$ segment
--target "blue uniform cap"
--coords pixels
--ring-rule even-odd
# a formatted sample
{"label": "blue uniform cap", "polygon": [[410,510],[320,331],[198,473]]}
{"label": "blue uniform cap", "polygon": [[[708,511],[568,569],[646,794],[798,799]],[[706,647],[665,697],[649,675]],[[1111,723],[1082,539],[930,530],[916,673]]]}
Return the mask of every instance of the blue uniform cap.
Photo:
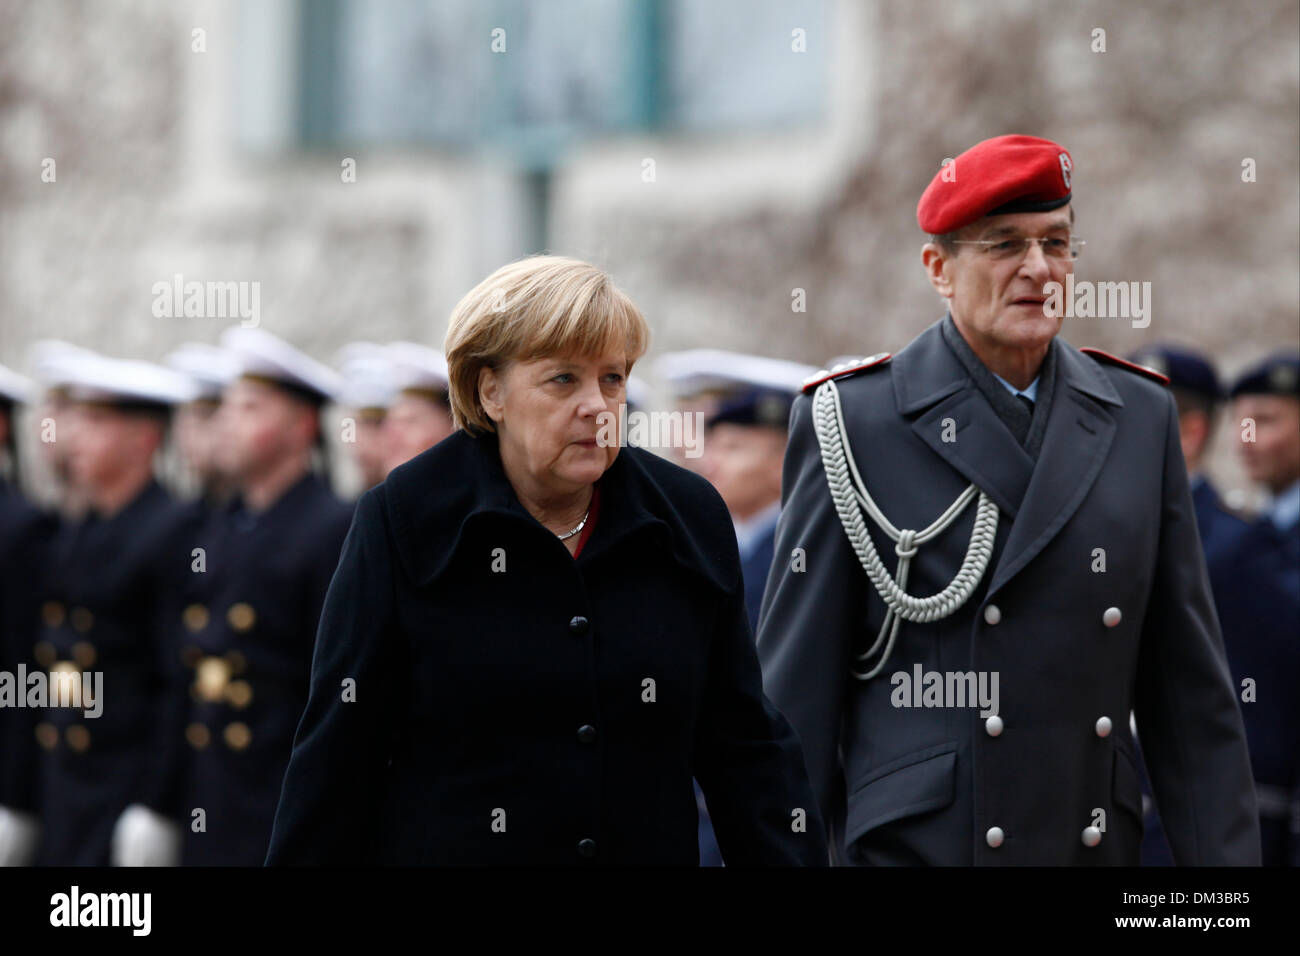
{"label": "blue uniform cap", "polygon": [[727,423],[748,426],[765,426],[787,429],[794,393],[767,389],[751,389],[729,399],[706,421],[706,429],[721,423]]}
{"label": "blue uniform cap", "polygon": [[1222,386],[1213,366],[1206,357],[1195,351],[1164,344],[1154,344],[1140,349],[1128,356],[1128,360],[1151,369],[1167,377],[1171,387],[1202,395],[1216,401],[1224,398]]}
{"label": "blue uniform cap", "polygon": [[1233,398],[1245,394],[1267,394],[1300,397],[1300,353],[1283,351],[1275,353],[1242,374],[1232,385],[1230,394]]}

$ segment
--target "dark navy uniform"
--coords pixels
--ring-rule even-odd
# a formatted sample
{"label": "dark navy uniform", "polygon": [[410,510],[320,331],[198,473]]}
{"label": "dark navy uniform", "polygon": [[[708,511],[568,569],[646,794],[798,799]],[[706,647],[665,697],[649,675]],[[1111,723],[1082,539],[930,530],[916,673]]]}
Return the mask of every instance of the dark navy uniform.
{"label": "dark navy uniform", "polygon": [[1235,547],[1218,557],[1215,576],[1230,582],[1216,592],[1228,658],[1238,695],[1243,694],[1243,681],[1251,680],[1255,691],[1241,705],[1249,745],[1259,807],[1264,865],[1297,865],[1297,837],[1293,828],[1300,791],[1300,638],[1300,533],[1295,526],[1281,530],[1265,515],[1252,522]]}
{"label": "dark navy uniform", "polygon": [[[350,522],[351,508],[337,499],[318,476],[305,475],[264,512],[253,514],[237,499],[212,517],[203,534],[208,569],[197,581],[200,592],[176,615],[180,636],[175,652],[187,671],[189,711],[184,733],[189,755],[181,802],[186,816],[181,863],[188,865],[258,865],[264,859],[294,733],[307,699],[313,645],[321,607]],[[205,812],[205,830],[195,832],[195,809]]]}
{"label": "dark navy uniform", "polygon": [[[1129,356],[1130,360],[1167,377],[1182,421],[1186,415],[1199,412],[1205,418],[1205,435],[1201,449],[1208,448],[1219,406],[1226,396],[1219,378],[1208,357],[1189,349],[1169,344],[1153,343],[1140,348]],[[1189,483],[1196,522],[1219,618],[1224,627],[1224,610],[1217,597],[1228,589],[1239,587],[1221,557],[1234,548],[1247,527],[1247,522],[1225,506],[1216,488],[1202,472],[1192,471],[1197,461],[1188,461]],[[1142,775],[1145,832],[1141,852],[1142,866],[1173,866],[1173,860],[1144,767],[1140,767]]]}
{"label": "dark navy uniform", "polygon": [[[19,664],[32,667],[31,650],[39,619],[39,597],[43,584],[43,570],[50,540],[56,528],[54,519],[33,506],[9,483],[0,478],[0,656],[0,670],[17,676]],[[38,711],[25,707],[7,706],[0,709],[0,806],[35,819],[38,809],[36,797],[36,744],[34,733]],[[26,688],[18,685],[15,692],[25,695]]]}
{"label": "dark navy uniform", "polygon": [[153,480],[128,505],[104,518],[92,511],[61,529],[52,547],[51,571],[40,609],[41,620],[31,652],[37,666],[53,673],[103,672],[101,716],[86,717],[87,700],[79,707],[52,708],[43,713],[35,732],[40,749],[39,788],[42,813],[42,837],[37,863],[53,865],[107,865],[114,823],[130,804],[140,804],[162,814],[174,809],[165,785],[173,776],[171,743],[180,732],[183,696],[176,664],[173,623],[180,612],[176,605],[187,577],[193,535],[181,509]]}
{"label": "dark navy uniform", "polygon": [[[1255,782],[1265,865],[1300,865],[1300,598],[1300,478],[1293,477],[1285,488],[1273,488],[1273,500],[1235,541],[1211,561],[1211,571],[1225,583],[1216,587],[1227,653],[1245,722]],[[1293,351],[1274,354],[1241,375],[1231,388],[1231,397],[1269,395],[1300,401],[1300,356]]]}

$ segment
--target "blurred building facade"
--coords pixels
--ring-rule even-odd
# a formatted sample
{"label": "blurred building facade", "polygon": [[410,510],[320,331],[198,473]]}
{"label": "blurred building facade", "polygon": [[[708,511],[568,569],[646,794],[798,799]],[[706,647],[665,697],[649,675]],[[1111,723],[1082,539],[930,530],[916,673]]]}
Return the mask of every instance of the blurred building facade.
{"label": "blurred building facade", "polygon": [[[1140,330],[1124,319],[1067,319],[1065,338],[1123,354],[1154,338],[1203,347],[1230,376],[1267,349],[1295,345],[1300,329],[1300,6],[1292,0],[1056,4],[1003,0],[974,4],[929,0],[709,0],[516,0],[364,3],[359,0],[5,1],[0,17],[0,362],[19,368],[31,341],[58,337],[115,355],[157,359],[183,340],[213,341],[236,318],[156,316],[156,282],[258,282],[261,325],[325,360],[352,339],[441,342],[449,312],[462,293],[502,262],[546,249],[603,265],[646,311],[655,333],[652,353],[709,345],[821,364],[834,355],[895,351],[943,313],[920,268],[915,201],[942,161],[985,137],[1016,131],[1054,138],[1073,151],[1079,234],[1089,241],[1076,273],[1081,279],[1151,282],[1152,320]],[[1220,427],[1210,471],[1225,486],[1241,485],[1230,427]]]}

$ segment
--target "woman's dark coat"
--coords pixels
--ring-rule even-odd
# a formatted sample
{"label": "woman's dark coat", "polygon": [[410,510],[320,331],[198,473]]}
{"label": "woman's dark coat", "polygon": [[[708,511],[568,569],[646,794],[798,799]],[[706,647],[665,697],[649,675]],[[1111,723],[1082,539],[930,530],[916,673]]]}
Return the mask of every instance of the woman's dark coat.
{"label": "woman's dark coat", "polygon": [[693,773],[703,786],[727,863],[823,864],[828,857],[797,737],[766,698],[745,612],[737,547],[725,506],[705,480],[642,450],[625,447],[600,481],[601,506],[594,530],[577,559],[520,505],[504,475],[495,438],[458,433],[404,465],[361,498],[322,615],[313,661],[310,699],[298,728],[271,839],[267,864],[421,863],[434,864],[697,864],[698,858]]}

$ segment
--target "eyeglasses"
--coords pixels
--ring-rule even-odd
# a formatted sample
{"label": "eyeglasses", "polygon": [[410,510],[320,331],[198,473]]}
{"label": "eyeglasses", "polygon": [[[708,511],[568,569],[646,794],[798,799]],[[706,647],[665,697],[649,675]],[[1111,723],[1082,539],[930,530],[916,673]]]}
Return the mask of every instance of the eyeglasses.
{"label": "eyeglasses", "polygon": [[1009,238],[986,240],[950,240],[954,245],[968,244],[982,247],[982,252],[989,257],[998,260],[1007,260],[1018,259],[1026,255],[1031,244],[1035,243],[1039,244],[1045,256],[1053,259],[1074,261],[1078,259],[1082,248],[1086,244],[1085,240],[1074,237],[1067,239],[1056,237],[1007,237]]}

